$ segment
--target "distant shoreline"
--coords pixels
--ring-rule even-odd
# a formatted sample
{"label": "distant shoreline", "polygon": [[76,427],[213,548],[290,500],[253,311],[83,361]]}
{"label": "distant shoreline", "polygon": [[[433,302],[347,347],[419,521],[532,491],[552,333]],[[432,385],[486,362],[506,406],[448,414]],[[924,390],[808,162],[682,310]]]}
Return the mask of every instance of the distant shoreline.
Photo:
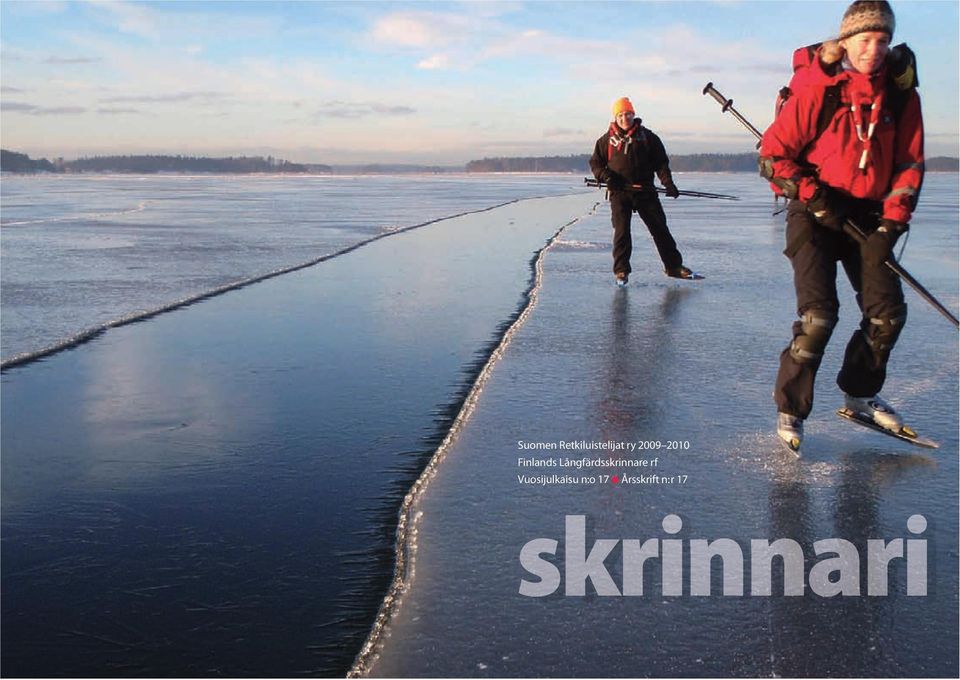
{"label": "distant shoreline", "polygon": [[[181,175],[185,174],[208,175],[313,175],[331,176],[400,174],[590,174],[588,155],[486,158],[470,161],[462,166],[450,166],[376,163],[332,166],[325,164],[296,163],[271,157],[238,157],[216,158],[173,155],[99,156],[68,161],[61,158],[51,161],[45,158],[33,159],[26,154],[0,149],[0,171],[4,174],[82,174]],[[755,152],[738,154],[692,154],[671,156],[671,167],[674,172],[757,172]],[[939,156],[926,159],[927,172],[960,172],[960,158]]]}
{"label": "distant shoreline", "polygon": [[[278,177],[282,176],[299,177],[325,177],[329,178],[359,176],[433,175],[468,176],[521,176],[537,175],[548,176],[552,175],[589,176],[590,172],[566,171],[475,171],[469,172],[462,169],[454,169],[439,171],[425,169],[397,171],[382,170],[370,171],[346,171],[336,170],[330,173],[302,172],[277,173],[273,172],[211,172],[177,171],[149,172],[121,171],[53,172],[40,170],[36,171],[13,171],[2,169],[0,173],[3,177],[48,176],[133,176],[205,177],[226,177],[233,176],[256,177]],[[675,170],[673,174],[679,174],[700,172],[714,174],[757,174],[747,170],[716,170],[712,171],[690,170]],[[960,169],[946,169],[935,168],[927,169],[927,173],[946,174],[960,172]]]}

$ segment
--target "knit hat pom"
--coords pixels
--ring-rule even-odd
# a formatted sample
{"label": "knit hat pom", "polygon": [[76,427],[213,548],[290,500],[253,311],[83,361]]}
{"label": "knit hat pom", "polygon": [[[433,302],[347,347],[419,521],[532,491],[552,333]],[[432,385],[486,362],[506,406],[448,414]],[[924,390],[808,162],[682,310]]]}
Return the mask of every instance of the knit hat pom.
{"label": "knit hat pom", "polygon": [[613,104],[612,109],[612,114],[615,118],[619,113],[626,112],[636,113],[635,112],[633,105],[627,97],[618,98]]}
{"label": "knit hat pom", "polygon": [[886,32],[892,39],[895,26],[895,20],[893,11],[889,3],[885,0],[857,0],[850,5],[843,16],[840,27],[839,40],[843,40],[857,34],[865,32]]}

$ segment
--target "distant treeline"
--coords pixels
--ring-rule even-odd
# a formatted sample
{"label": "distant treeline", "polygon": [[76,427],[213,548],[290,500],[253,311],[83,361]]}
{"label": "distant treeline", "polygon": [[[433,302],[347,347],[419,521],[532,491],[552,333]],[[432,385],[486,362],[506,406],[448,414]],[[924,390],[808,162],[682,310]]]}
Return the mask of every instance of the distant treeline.
{"label": "distant treeline", "polygon": [[65,172],[81,173],[88,172],[111,172],[145,174],[169,172],[243,174],[250,173],[306,173],[309,169],[304,165],[270,157],[240,157],[212,158],[206,157],[137,155],[139,156],[97,156],[64,162],[62,166]]}
{"label": "distant treeline", "polygon": [[[466,166],[467,172],[558,172],[589,173],[589,155],[572,155],[568,156],[495,158],[470,161]],[[671,168],[675,171],[728,172],[755,172],[757,168],[756,154],[746,153],[742,154],[711,154],[673,155],[670,162]]]}
{"label": "distant treeline", "polygon": [[589,172],[589,155],[571,155],[567,156],[529,157],[507,157],[485,158],[481,160],[471,160],[465,165],[466,172]]}
{"label": "distant treeline", "polygon": [[939,156],[925,159],[925,170],[933,172],[956,172],[960,171],[960,158]]}
{"label": "distant treeline", "polygon": [[[572,155],[568,156],[485,158],[468,162],[466,166],[466,172],[556,172],[589,173],[589,155]],[[739,154],[706,154],[672,155],[670,159],[671,170],[679,172],[757,172],[757,155],[753,152]],[[927,158],[925,166],[928,171],[939,172],[960,172],[960,158],[942,157]]]}
{"label": "distant treeline", "polygon": [[49,172],[55,172],[56,168],[53,163],[46,159],[34,160],[25,154],[0,149],[0,170],[7,172],[22,173]]}
{"label": "distant treeline", "polygon": [[[32,159],[27,155],[7,150],[0,150],[0,170],[5,172],[24,173],[48,172],[55,173],[214,173],[227,174],[272,173],[351,174],[455,173],[465,171],[471,173],[509,172],[524,173],[589,173],[589,155],[487,158],[469,161],[465,166],[434,166],[403,164],[374,164],[333,166],[322,164],[301,164],[271,157],[246,157],[212,158],[175,155],[99,156],[68,161],[62,160]],[[696,154],[671,156],[671,169],[680,172],[757,172],[756,153],[735,154]],[[960,158],[940,156],[926,159],[926,170],[934,172],[960,172]]]}
{"label": "distant treeline", "polygon": [[333,168],[326,165],[293,163],[285,160],[271,157],[239,157],[217,158],[164,155],[97,156],[67,161],[59,159],[54,163],[46,159],[32,160],[27,155],[6,150],[0,150],[0,170],[21,173],[41,172],[74,173],[126,173],[141,174],[164,173],[209,173],[232,174],[267,173],[331,173]]}

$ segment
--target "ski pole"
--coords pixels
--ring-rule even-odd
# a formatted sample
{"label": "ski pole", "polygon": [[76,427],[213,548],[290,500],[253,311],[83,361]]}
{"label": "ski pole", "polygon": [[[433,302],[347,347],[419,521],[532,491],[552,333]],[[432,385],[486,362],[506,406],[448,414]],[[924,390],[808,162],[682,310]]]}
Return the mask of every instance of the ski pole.
{"label": "ski pole", "polygon": [[762,133],[734,108],[732,99],[727,99],[718,91],[713,86],[713,82],[708,82],[704,88],[702,93],[705,95],[709,94],[721,105],[723,113],[729,112],[745,127],[757,137],[757,143],[756,148],[760,149]]}
{"label": "ski pole", "polygon": [[[891,255],[884,263],[926,301],[952,323],[955,327],[960,328],[960,321],[921,284],[901,266]],[[759,149],[762,138],[762,134],[732,106],[733,100],[727,99],[713,87],[713,83],[709,81],[703,90],[703,94],[712,96],[723,108],[723,112],[731,112],[743,126],[753,133],[758,140],[757,147]],[[852,238],[859,243],[863,243],[867,238],[864,232],[850,219],[845,220],[844,231]]]}
{"label": "ski pole", "polygon": [[[679,195],[704,198],[710,198],[726,200],[740,200],[735,196],[707,192],[680,190]],[[631,184],[626,187],[627,190],[642,192],[655,192],[665,194],[667,189],[638,184]],[[607,187],[607,183],[589,178],[584,178],[584,182],[587,186],[603,188]]]}

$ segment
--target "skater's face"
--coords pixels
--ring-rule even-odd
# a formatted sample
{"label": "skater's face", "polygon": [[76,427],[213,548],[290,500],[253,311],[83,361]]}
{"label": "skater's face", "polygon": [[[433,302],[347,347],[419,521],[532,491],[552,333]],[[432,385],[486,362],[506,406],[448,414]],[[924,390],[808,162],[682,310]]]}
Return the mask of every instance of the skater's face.
{"label": "skater's face", "polygon": [[632,126],[635,116],[634,112],[628,111],[624,111],[616,114],[615,120],[617,124],[621,129],[626,130]]}
{"label": "skater's face", "polygon": [[890,37],[886,32],[861,32],[839,42],[844,49],[851,64],[860,74],[874,74],[882,65],[890,48]]}

